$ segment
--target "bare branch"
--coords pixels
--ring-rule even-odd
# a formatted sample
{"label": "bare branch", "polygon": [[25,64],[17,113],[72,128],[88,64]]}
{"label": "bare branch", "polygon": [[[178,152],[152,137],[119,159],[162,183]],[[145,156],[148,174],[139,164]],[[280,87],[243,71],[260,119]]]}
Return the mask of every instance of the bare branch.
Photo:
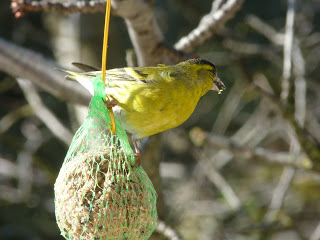
{"label": "bare branch", "polygon": [[296,171],[294,168],[290,167],[285,167],[280,178],[279,182],[272,195],[272,199],[267,213],[265,216],[265,221],[268,222],[272,222],[276,220],[277,216],[278,213],[282,206],[287,192],[291,184],[294,177]]}
{"label": "bare branch", "polygon": [[0,157],[0,167],[1,165],[0,172],[0,176],[9,177],[15,177],[17,174],[17,166],[15,164],[8,160]]}
{"label": "bare branch", "polygon": [[309,239],[310,240],[319,240],[320,238],[320,222],[316,227],[312,234],[311,235]]}
{"label": "bare branch", "polygon": [[126,62],[128,67],[136,67],[137,65],[136,61],[136,57],[135,52],[131,49],[130,49],[126,51]]}
{"label": "bare branch", "polygon": [[208,159],[204,159],[204,154],[201,154],[200,151],[194,151],[194,154],[199,164],[204,172],[208,178],[220,191],[230,206],[234,211],[239,210],[241,206],[241,202],[239,198],[237,196],[232,188],[218,171],[210,164],[210,160]]}
{"label": "bare branch", "polygon": [[[291,64],[294,63],[294,72],[296,76],[295,81],[295,111],[294,115],[296,120],[300,127],[303,127],[306,115],[306,85],[304,77],[305,70],[304,65],[304,60],[300,49],[296,43],[293,51],[292,47],[294,43],[293,42],[294,6],[296,0],[288,0],[288,7],[286,27],[286,32],[284,40],[284,60],[283,65],[282,86],[281,99],[283,104],[285,104],[289,94],[291,70]],[[272,222],[276,219],[280,209],[282,208],[286,194],[294,178],[296,171],[293,167],[285,167],[282,174],[279,182],[273,193],[271,202],[268,210],[265,216],[265,221]],[[291,137],[290,148],[290,152],[296,156],[300,155],[300,147],[297,139],[292,133]],[[292,162],[296,162],[295,158]]]}
{"label": "bare branch", "polygon": [[200,22],[197,28],[193,30],[186,36],[182,38],[174,45],[176,49],[180,51],[191,52],[197,46],[201,44],[206,40],[212,36],[216,30],[222,26],[225,22],[232,18],[235,14],[241,7],[244,0],[229,0],[224,4],[216,12],[213,6],[211,12],[203,17]]}
{"label": "bare branch", "polygon": [[82,13],[89,13],[104,12],[105,8],[106,0],[77,1],[73,2],[59,2],[43,1],[21,0],[12,0],[11,4],[11,8],[16,18],[20,18],[24,16],[28,12],[52,12],[68,14],[79,12]]}
{"label": "bare branch", "polygon": [[309,169],[312,167],[312,163],[310,159],[308,159],[304,154],[299,154],[298,156],[284,152],[273,152],[260,147],[252,148],[248,146],[241,145],[235,141],[227,137],[219,136],[210,133],[202,132],[198,132],[203,130],[198,129],[193,129],[193,131],[197,131],[197,133],[191,133],[190,135],[192,140],[192,136],[199,135],[201,134],[205,136],[205,143],[218,148],[230,150],[231,152],[241,158],[250,159],[255,161],[258,160],[265,162],[274,164],[278,164],[282,166],[289,166],[300,169]]}
{"label": "bare branch", "polygon": [[8,185],[1,184],[0,187],[0,199],[3,200],[13,203],[19,203],[20,201],[18,194],[18,193],[17,189],[12,187]]}
{"label": "bare branch", "polygon": [[[192,57],[194,55],[184,53],[166,45],[164,38],[155,19],[153,12],[153,1],[135,0],[114,0],[111,2],[112,6],[112,13],[121,17],[124,18],[132,42],[137,56],[139,66],[157,65],[158,63],[173,64],[180,62]],[[64,13],[69,14],[78,12],[83,13],[105,12],[105,0],[89,1],[78,1],[71,3],[52,3],[48,1],[12,0],[12,8],[17,17],[21,17],[28,11],[46,11]]]}
{"label": "bare branch", "polygon": [[0,119],[0,134],[4,133],[6,131],[16,122],[22,118],[24,118],[32,115],[33,113],[33,112],[32,108],[28,105],[25,105],[9,113]]}
{"label": "bare branch", "polygon": [[211,11],[214,12],[218,10],[220,8],[221,8],[222,5],[225,0],[214,0],[212,4],[212,8]]}
{"label": "bare branch", "polygon": [[170,64],[174,64],[191,57],[191,55],[180,52],[168,46],[164,42],[164,37],[160,29],[153,13],[152,1],[134,0],[112,0],[113,13],[125,19],[129,34],[136,53],[139,66],[155,65],[159,63]]}
{"label": "bare branch", "polygon": [[249,15],[246,20],[249,25],[250,26],[256,31],[264,36],[268,39],[273,43],[277,45],[281,45],[282,47],[284,40],[284,34],[280,33],[279,33],[271,26],[262,21],[261,19],[256,16],[252,15]]}
{"label": "bare branch", "polygon": [[28,79],[43,89],[54,95],[59,99],[81,104],[88,105],[90,98],[89,93],[78,84],[64,79],[64,74],[54,69],[56,65],[42,56],[31,51],[8,42],[0,38],[0,70],[16,77],[20,77]]}
{"label": "bare branch", "polygon": [[[294,168],[290,167],[285,167],[280,178],[280,180],[272,195],[272,199],[267,212],[264,218],[266,222],[272,222],[276,219],[280,209],[282,208],[284,201],[286,195],[288,190],[290,187],[295,175],[296,171]],[[300,148],[299,144],[294,136],[292,134],[291,138],[290,147],[290,153],[297,156],[300,152]]]}
{"label": "bare branch", "polygon": [[283,63],[282,84],[281,99],[283,103],[286,103],[287,99],[289,95],[290,85],[291,70],[292,58],[292,54],[293,38],[294,38],[293,34],[294,28],[293,30],[294,23],[295,11],[294,13],[295,0],[288,0],[288,7],[286,21],[286,30],[284,38],[284,50],[283,48],[284,54]]}
{"label": "bare branch", "polygon": [[304,124],[306,116],[306,108],[307,110],[306,101],[306,80],[304,74],[305,76],[305,62],[300,48],[297,43],[294,43],[294,46],[292,54],[293,57],[292,60],[294,68],[293,67],[293,72],[295,76],[295,107],[295,111],[294,115],[300,127],[304,127]]}
{"label": "bare branch", "polygon": [[320,143],[320,123],[318,118],[311,112],[314,110],[309,108],[307,111],[308,124],[306,124],[306,126],[308,130],[308,132],[311,132],[313,136],[314,136],[318,143],[319,141]]}
{"label": "bare branch", "polygon": [[[238,144],[244,144],[249,147],[255,147],[270,134],[281,133],[279,130],[279,124],[275,124],[274,121],[267,121],[268,117],[273,110],[272,105],[269,104],[267,100],[262,100],[256,110],[251,116],[234,135],[230,138]],[[221,168],[232,159],[234,155],[230,151],[220,150],[209,159],[215,159],[215,166],[219,169]],[[192,130],[190,136],[195,145],[202,146],[205,142],[207,134],[200,134],[197,136],[192,136]],[[209,147],[211,150],[212,148],[210,145]],[[198,133],[201,131],[197,131]]]}
{"label": "bare branch", "polygon": [[284,106],[277,96],[271,93],[266,91],[262,88],[258,86],[255,86],[255,90],[260,92],[264,96],[273,103],[273,104],[281,113],[283,118],[284,118],[290,123],[292,128],[296,135],[301,146],[303,150],[308,156],[312,160],[313,170],[318,172],[320,169],[320,144],[315,137],[304,128],[298,121],[295,117],[295,112],[291,110],[288,106]]}
{"label": "bare branch", "polygon": [[182,237],[178,234],[179,233],[170,226],[168,225],[163,221],[161,220],[158,220],[157,225],[155,231],[161,234],[170,240],[182,240]]}
{"label": "bare branch", "polygon": [[20,79],[18,79],[18,82],[25,95],[26,98],[30,104],[32,106],[33,110],[37,116],[48,128],[55,136],[67,145],[69,145],[71,141],[72,137],[72,135],[70,131],[66,128],[63,125],[54,115],[51,111],[48,110],[42,102],[41,99],[36,90],[32,84],[26,80]]}
{"label": "bare branch", "polygon": [[234,83],[234,84],[228,94],[218,114],[218,116],[216,120],[212,129],[212,132],[222,135],[224,134],[235,115],[241,110],[243,106],[243,102],[241,101],[241,97],[242,97],[246,89],[246,85],[243,81],[239,80]]}

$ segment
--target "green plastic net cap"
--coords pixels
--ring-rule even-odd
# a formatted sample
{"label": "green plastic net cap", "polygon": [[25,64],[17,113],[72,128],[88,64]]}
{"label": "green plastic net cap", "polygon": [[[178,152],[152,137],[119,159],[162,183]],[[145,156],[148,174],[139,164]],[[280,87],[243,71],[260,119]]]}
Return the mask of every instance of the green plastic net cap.
{"label": "green plastic net cap", "polygon": [[108,110],[103,101],[105,99],[104,84],[99,77],[92,79],[95,91],[90,104],[88,116],[85,121],[75,134],[56,181],[55,186],[55,205],[56,219],[62,235],[67,239],[74,240],[78,239],[89,240],[116,240],[120,239],[145,240],[149,238],[156,226],[157,217],[156,202],[157,194],[150,180],[142,167],[134,167],[135,160],[133,152],[128,141],[126,133],[122,127],[120,121],[116,118],[117,135],[111,135],[109,129],[111,123]]}

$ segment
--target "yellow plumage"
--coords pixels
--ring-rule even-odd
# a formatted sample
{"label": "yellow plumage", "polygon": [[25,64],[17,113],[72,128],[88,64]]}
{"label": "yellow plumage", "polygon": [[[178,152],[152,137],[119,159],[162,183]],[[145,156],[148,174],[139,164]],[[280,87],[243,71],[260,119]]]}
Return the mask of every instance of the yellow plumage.
{"label": "yellow plumage", "polygon": [[[155,134],[180,125],[188,119],[194,110],[200,98],[211,89],[220,92],[225,89],[224,85],[218,77],[215,66],[211,63],[205,60],[199,59],[192,59],[173,66],[168,66],[160,65],[156,67],[147,67],[125,68],[114,69],[106,71],[106,94],[117,102],[116,106],[113,108],[115,114],[121,121],[125,130],[133,134],[133,138],[138,139]],[[90,89],[90,78],[93,76],[101,75],[101,71],[94,71],[81,74],[68,71],[65,71],[69,74],[67,78],[79,81],[85,87],[92,93],[92,85]]]}

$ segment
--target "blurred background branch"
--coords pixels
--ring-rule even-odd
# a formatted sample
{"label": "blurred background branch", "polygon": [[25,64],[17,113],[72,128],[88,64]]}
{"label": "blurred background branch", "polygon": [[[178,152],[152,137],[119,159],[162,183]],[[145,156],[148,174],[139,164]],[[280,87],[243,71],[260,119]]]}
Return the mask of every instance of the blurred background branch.
{"label": "blurred background branch", "polygon": [[58,72],[55,68],[57,65],[53,62],[46,59],[41,55],[29,50],[13,44],[0,38],[0,70],[17,77],[23,77],[29,79],[42,88],[54,95],[60,99],[76,103],[85,104],[89,104],[89,94],[80,86],[73,82],[64,80],[63,78],[64,74]]}
{"label": "blurred background branch", "polygon": [[203,17],[199,23],[198,27],[192,30],[188,35],[183,37],[175,44],[175,48],[181,51],[190,52],[197,46],[198,46],[213,35],[218,28],[222,26],[228,20],[232,18],[235,14],[241,7],[244,0],[229,0],[222,4],[222,1],[216,0],[218,1],[213,1],[212,5],[211,12]]}
{"label": "blurred background branch", "polygon": [[[303,2],[296,0],[279,1],[273,0],[264,5],[253,0],[208,0],[202,1],[112,0],[112,12],[108,64],[109,68],[128,66],[144,66],[161,64],[173,64],[191,57],[201,57],[214,62],[228,90],[221,95],[208,94],[202,98],[190,119],[180,127],[149,138],[146,142],[142,162],[158,192],[158,208],[160,220],[156,231],[150,239],[287,239],[294,240],[307,239],[314,240],[319,238],[320,156],[320,103],[319,90],[320,28],[316,22],[319,17],[320,6],[317,0]],[[0,130],[0,239],[61,239],[55,224],[53,198],[53,185],[73,134],[86,115],[90,95],[76,83],[65,80],[63,74],[53,68],[59,66],[69,68],[72,61],[84,62],[94,66],[100,66],[102,42],[103,16],[106,1],[49,1],[13,0],[11,6],[16,17],[25,17],[15,21],[7,3],[0,3],[0,19],[5,23],[0,32],[0,103],[1,107]],[[78,13],[93,13],[86,16]]]}
{"label": "blurred background branch", "polygon": [[78,12],[85,13],[91,13],[104,12],[105,10],[106,1],[102,0],[82,1],[73,2],[43,1],[21,0],[12,0],[11,4],[11,8],[16,18],[20,18],[24,16],[28,12],[53,12],[65,14],[69,14]]}

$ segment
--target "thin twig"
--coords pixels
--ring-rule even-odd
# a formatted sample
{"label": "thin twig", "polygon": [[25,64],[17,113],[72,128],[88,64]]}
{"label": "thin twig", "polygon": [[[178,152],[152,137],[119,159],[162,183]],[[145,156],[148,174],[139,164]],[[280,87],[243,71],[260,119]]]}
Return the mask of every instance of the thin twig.
{"label": "thin twig", "polygon": [[208,178],[220,191],[232,209],[235,211],[239,210],[241,206],[241,202],[239,198],[237,196],[232,188],[223,177],[215,168],[215,167],[210,164],[210,160],[205,158],[204,159],[204,154],[201,154],[200,151],[194,150],[194,154],[199,164],[204,172]]}
{"label": "thin twig", "polygon": [[[287,192],[290,187],[295,175],[296,171],[294,168],[290,167],[285,167],[280,178],[280,180],[277,186],[274,190],[272,195],[272,199],[267,212],[264,218],[266,222],[272,222],[276,220],[278,214],[280,209],[282,208]],[[290,149],[290,153],[297,155],[300,153],[300,148],[299,144],[296,139],[292,136],[291,135]]]}
{"label": "thin twig", "polygon": [[16,177],[18,181],[17,187],[17,191],[20,201],[29,201],[32,193],[33,186],[36,182],[36,178],[37,174],[34,168],[34,165],[37,161],[35,157],[37,151],[42,145],[46,143],[51,136],[40,131],[37,126],[29,121],[24,124],[21,130],[26,140],[23,145],[23,149],[17,154],[16,165],[17,173]]}
{"label": "thin twig", "polygon": [[[257,108],[255,112],[246,121],[242,126],[230,139],[236,143],[245,145],[253,148],[255,147],[270,134],[279,133],[279,127],[271,121],[266,121],[272,109],[269,103],[264,99]],[[220,169],[232,159],[234,155],[231,152],[227,152],[223,149],[218,151],[209,158],[215,159],[215,165],[217,169]],[[207,136],[204,134],[202,138],[202,142],[201,143],[201,136],[196,145],[202,145]],[[191,138],[193,141],[194,139],[192,136]],[[210,145],[209,147],[211,150],[212,148]]]}
{"label": "thin twig", "polygon": [[249,43],[244,41],[238,41],[230,39],[227,39],[223,41],[223,46],[233,52],[238,59],[243,59],[246,55],[250,55],[248,57],[252,57],[251,55],[256,55],[261,56],[268,60],[274,65],[279,68],[283,67],[282,66],[282,57],[280,57],[278,53],[279,49],[278,48],[273,46],[274,45],[269,45],[253,43]]}
{"label": "thin twig", "polygon": [[266,23],[256,16],[254,15],[249,15],[246,20],[250,27],[252,28],[256,31],[264,36],[276,45],[280,45],[282,46],[284,42],[284,34],[280,33],[277,32],[273,27]]}
{"label": "thin twig", "polygon": [[307,110],[306,101],[306,90],[305,67],[305,62],[300,48],[297,43],[294,43],[294,47],[292,53],[293,59],[292,57],[293,67],[293,72],[295,76],[294,85],[295,83],[295,111],[294,116],[300,127],[304,127],[304,123],[306,118],[306,108]]}
{"label": "thin twig", "polygon": [[10,112],[0,119],[0,134],[4,133],[6,131],[15,123],[22,118],[28,117],[35,113],[34,112],[30,106],[31,105],[25,105],[21,107],[20,107],[17,109],[11,112]]}
{"label": "thin twig", "polygon": [[314,137],[318,143],[319,141],[320,143],[320,125],[319,118],[312,112],[314,108],[308,108],[307,112],[308,124],[306,126],[308,130],[308,132],[311,132]]}
{"label": "thin twig", "polygon": [[214,12],[218,10],[219,10],[219,7],[220,9],[222,5],[224,1],[225,0],[214,0],[212,4],[212,8],[211,11]]}
{"label": "thin twig", "polygon": [[312,234],[311,235],[309,239],[310,240],[319,240],[320,238],[320,222],[316,227]]}
{"label": "thin twig", "polygon": [[0,70],[16,77],[20,77],[28,79],[45,90],[62,100],[67,100],[74,103],[78,103],[84,105],[88,105],[90,98],[89,93],[78,84],[64,79],[64,74],[60,73],[54,69],[56,65],[39,54],[13,44],[0,38]]}
{"label": "thin twig", "polygon": [[155,231],[161,234],[170,240],[183,240],[183,239],[176,230],[171,227],[172,226],[167,225],[164,221],[160,220],[158,220],[157,225]]}
{"label": "thin twig", "polygon": [[288,5],[286,21],[286,28],[284,40],[284,45],[283,49],[284,53],[283,63],[282,84],[281,99],[283,103],[286,103],[287,99],[289,95],[290,85],[291,70],[292,58],[292,52],[294,28],[294,21],[295,13],[294,8],[295,4],[295,0],[288,0]]}
{"label": "thin twig", "polygon": [[126,51],[126,62],[128,67],[136,67],[137,65],[136,60],[136,56],[134,50],[130,49]]}
{"label": "thin twig", "polygon": [[283,105],[281,101],[279,101],[278,97],[273,94],[266,91],[259,86],[255,86],[255,90],[259,92],[266,97],[266,99],[270,100],[277,109],[281,113],[283,118],[284,118],[290,123],[292,128],[296,135],[301,146],[303,150],[313,162],[313,170],[320,171],[320,144],[315,137],[304,128],[300,124],[295,117],[295,112],[291,110],[286,106]]}
{"label": "thin twig", "polygon": [[8,184],[1,184],[0,187],[0,199],[11,203],[19,203],[20,201],[18,194],[18,193],[17,189],[12,187]]}
{"label": "thin twig", "polygon": [[[153,11],[153,1],[139,0],[114,0],[111,2],[112,6],[112,13],[125,19],[129,34],[137,56],[138,64],[140,66],[156,65],[160,63],[167,64],[174,64],[185,60],[191,58],[194,54],[188,54],[181,51],[178,51],[172,47],[165,44],[165,40],[156,20]],[[104,12],[105,8],[105,0],[68,2],[64,3],[47,1],[13,0],[12,1],[11,7],[17,18],[24,16],[26,12],[36,12],[43,11],[56,12],[68,14],[79,12],[82,13],[89,13]]]}
{"label": "thin twig", "polygon": [[[288,0],[288,5],[286,21],[286,30],[284,38],[284,47],[283,70],[282,75],[281,96],[282,105],[286,105],[289,94],[290,88],[290,82],[292,62],[292,51],[294,35],[294,20],[295,12],[294,10],[295,0]],[[269,209],[265,216],[265,221],[269,222],[273,222],[276,218],[284,202],[285,197],[290,186],[294,178],[296,170],[291,167],[285,167],[282,174],[279,182],[273,193],[271,202],[269,206]],[[300,146],[297,139],[295,135],[291,134],[290,149],[290,153],[296,155],[300,154]],[[302,121],[300,126],[304,126],[303,125],[305,118],[305,110],[303,113],[300,108],[296,108],[303,116],[299,119]],[[302,89],[302,93],[298,94],[303,99],[299,99],[305,104],[305,85]],[[304,64],[298,72],[299,75],[304,74]]]}
{"label": "thin twig", "polygon": [[283,171],[278,184],[274,190],[272,195],[272,199],[270,205],[269,204],[269,209],[266,215],[265,216],[265,221],[268,222],[272,222],[276,220],[277,216],[277,215],[283,204],[285,197],[294,177],[296,171],[294,168],[290,167],[285,167]]}
{"label": "thin twig", "polygon": [[3,177],[7,177],[7,178],[11,177],[15,177],[17,174],[17,165],[12,162],[8,160],[1,157],[0,158],[0,167],[1,165],[0,172],[0,176]]}
{"label": "thin twig", "polygon": [[243,81],[239,80],[235,82],[221,107],[216,120],[211,131],[217,134],[223,135],[227,129],[232,120],[236,115],[242,108],[244,104],[241,100],[242,97],[245,92],[246,88],[246,85]]}
{"label": "thin twig", "polygon": [[124,18],[132,44],[137,58],[138,66],[145,66],[156,65],[160,63],[171,65],[185,60],[192,57],[194,55],[178,51],[174,48],[166,44],[164,36],[160,29],[153,10],[153,1],[139,0],[112,0],[113,14],[117,15]]}
{"label": "thin twig", "polygon": [[[240,158],[249,159],[254,161],[259,160],[264,162],[273,164],[277,164],[281,166],[290,166],[294,168],[303,169],[309,169],[312,167],[312,163],[310,159],[309,159],[303,154],[296,155],[285,152],[273,152],[269,150],[265,149],[261,147],[257,147],[253,148],[242,144],[240,144],[233,140],[227,137],[219,136],[209,133],[202,132],[206,137],[205,143],[211,146],[217,147],[221,149],[226,149],[231,151],[235,155]],[[201,131],[199,128],[197,131]],[[201,134],[201,133],[197,133],[197,135]],[[194,134],[190,134],[191,136]]]}
{"label": "thin twig", "polygon": [[105,8],[106,0],[77,1],[73,2],[61,2],[43,1],[21,0],[12,0],[11,4],[11,8],[16,18],[20,18],[24,16],[28,12],[52,12],[68,14],[77,13],[77,12],[84,13],[91,13],[104,12]]}
{"label": "thin twig", "polygon": [[72,135],[70,131],[65,127],[63,125],[55,116],[43,103],[34,86],[27,80],[22,79],[18,79],[18,82],[25,95],[26,98],[30,104],[32,106],[33,110],[37,116],[48,128],[54,135],[64,143],[67,145],[69,145],[71,141],[72,137]]}
{"label": "thin twig", "polygon": [[197,28],[193,29],[188,35],[183,37],[174,45],[175,49],[181,51],[190,52],[197,46],[198,46],[213,35],[216,30],[235,15],[235,14],[241,7],[244,0],[229,0],[224,4],[217,10],[213,7],[210,13],[204,16],[201,20]]}

